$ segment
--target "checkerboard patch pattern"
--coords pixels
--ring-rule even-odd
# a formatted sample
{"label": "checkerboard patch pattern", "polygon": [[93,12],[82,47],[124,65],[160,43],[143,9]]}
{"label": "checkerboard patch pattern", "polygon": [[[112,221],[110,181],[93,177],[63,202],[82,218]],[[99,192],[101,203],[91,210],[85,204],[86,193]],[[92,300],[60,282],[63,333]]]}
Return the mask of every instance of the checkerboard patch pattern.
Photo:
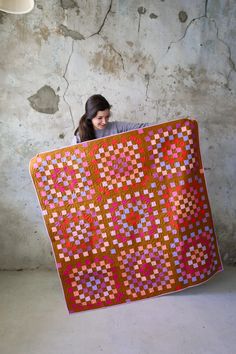
{"label": "checkerboard patch pattern", "polygon": [[94,193],[95,193],[90,176],[90,172],[88,167],[88,163],[85,158],[85,153],[81,153],[77,150],[72,153],[68,151],[63,154],[58,153],[53,156],[48,155],[44,161],[39,156],[34,165],[37,170],[36,176],[39,182],[39,186],[41,187],[40,193],[44,206],[48,206],[52,211],[57,205],[61,207],[65,206],[67,203],[72,205],[75,199],[81,201],[85,199],[91,200]]}
{"label": "checkerboard patch pattern", "polygon": [[57,268],[69,313],[78,312],[132,301],[182,290],[206,281],[216,273],[223,270],[215,234],[200,151],[198,125],[196,120],[185,118],[71,146],[48,152],[40,153],[30,161],[30,171],[52,246]]}
{"label": "checkerboard patch pattern", "polygon": [[100,147],[95,155],[97,162],[97,166],[101,181],[102,186],[110,190],[114,189],[114,186],[118,187],[122,187],[124,185],[132,185],[132,183],[139,183],[143,177],[144,173],[142,168],[142,164],[140,160],[140,153],[138,150],[139,147],[138,144],[134,144],[131,140],[127,141],[121,142],[114,146],[110,145],[105,148],[104,147]]}

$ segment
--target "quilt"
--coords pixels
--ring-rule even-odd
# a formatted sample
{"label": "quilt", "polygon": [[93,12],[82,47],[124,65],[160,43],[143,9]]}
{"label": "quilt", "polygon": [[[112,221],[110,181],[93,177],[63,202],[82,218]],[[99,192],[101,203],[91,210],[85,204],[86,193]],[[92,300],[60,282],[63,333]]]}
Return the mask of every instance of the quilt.
{"label": "quilt", "polygon": [[43,217],[51,242],[56,265],[69,313],[77,312],[124,303],[175,292],[203,283],[223,269],[214,228],[199,144],[199,131],[197,121],[189,117],[155,125],[38,154],[30,162],[30,172],[42,211]]}

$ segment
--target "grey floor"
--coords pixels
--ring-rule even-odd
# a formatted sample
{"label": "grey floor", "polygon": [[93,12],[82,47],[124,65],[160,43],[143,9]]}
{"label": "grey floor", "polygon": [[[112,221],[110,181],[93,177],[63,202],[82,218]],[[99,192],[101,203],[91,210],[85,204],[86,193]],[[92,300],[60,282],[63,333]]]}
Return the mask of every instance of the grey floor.
{"label": "grey floor", "polygon": [[149,354],[153,353],[164,354],[209,354],[236,354],[236,268],[230,267],[217,274],[205,284],[177,293],[165,296],[148,299],[127,304],[70,315],[68,314],[57,273],[53,271],[5,271],[0,273],[0,354],[94,354],[98,353],[109,354]]}

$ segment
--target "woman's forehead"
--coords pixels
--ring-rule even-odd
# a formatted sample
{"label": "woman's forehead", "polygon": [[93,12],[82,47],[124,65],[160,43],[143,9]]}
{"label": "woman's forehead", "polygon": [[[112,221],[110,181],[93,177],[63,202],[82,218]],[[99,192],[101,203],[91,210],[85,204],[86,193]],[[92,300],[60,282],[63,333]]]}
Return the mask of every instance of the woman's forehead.
{"label": "woman's forehead", "polygon": [[108,109],[107,109],[103,111],[98,111],[96,116],[108,116],[110,114],[110,110]]}

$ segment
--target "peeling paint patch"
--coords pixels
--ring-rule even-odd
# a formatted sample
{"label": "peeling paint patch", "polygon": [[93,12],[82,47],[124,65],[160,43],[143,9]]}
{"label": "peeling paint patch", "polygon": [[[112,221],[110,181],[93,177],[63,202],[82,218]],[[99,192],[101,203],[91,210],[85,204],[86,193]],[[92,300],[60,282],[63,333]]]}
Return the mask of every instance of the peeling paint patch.
{"label": "peeling paint patch", "polygon": [[155,63],[152,56],[150,55],[147,56],[142,53],[141,51],[136,51],[138,52],[133,53],[132,58],[133,64],[136,69],[138,73],[145,76],[147,74],[148,74],[150,78],[152,74],[155,70]]}
{"label": "peeling paint patch", "polygon": [[58,106],[59,100],[59,96],[55,94],[55,92],[50,86],[46,85],[45,85],[37,91],[37,93],[28,98],[29,101],[32,108],[38,112],[48,114],[52,114],[56,113],[59,109]]}
{"label": "peeling paint patch", "polygon": [[106,72],[112,74],[117,74],[123,66],[122,65],[122,61],[120,56],[118,52],[116,52],[112,46],[110,45],[104,47],[101,51],[95,53],[91,61],[91,63],[94,67],[99,69],[101,68]]}
{"label": "peeling paint patch", "polygon": [[65,26],[61,24],[59,28],[62,35],[66,37],[69,37],[75,40],[83,40],[85,39],[83,35],[77,31],[71,30],[69,29]]}
{"label": "peeling paint patch", "polygon": [[49,36],[50,36],[50,32],[47,26],[43,26],[45,27],[41,27],[40,30],[40,34],[45,41],[47,41]]}
{"label": "peeling paint patch", "polygon": [[77,7],[77,3],[73,0],[61,0],[61,7],[64,9],[68,9]]}
{"label": "peeling paint patch", "polygon": [[154,13],[152,13],[149,15],[150,19],[156,19],[158,16]]}
{"label": "peeling paint patch", "polygon": [[178,15],[180,22],[184,23],[185,22],[187,21],[188,17],[187,13],[184,11],[180,11]]}

